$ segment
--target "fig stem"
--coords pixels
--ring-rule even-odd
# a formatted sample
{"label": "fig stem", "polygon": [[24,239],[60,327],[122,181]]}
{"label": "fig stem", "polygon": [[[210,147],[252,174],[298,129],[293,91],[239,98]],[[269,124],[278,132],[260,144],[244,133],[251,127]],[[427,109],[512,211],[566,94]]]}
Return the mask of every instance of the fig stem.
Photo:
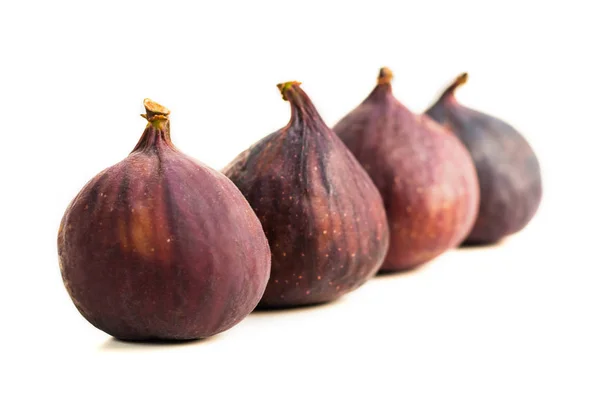
{"label": "fig stem", "polygon": [[465,84],[468,80],[468,74],[469,73],[465,72],[455,78],[454,82],[445,90],[442,96],[444,96],[453,95],[456,89],[461,86]]}
{"label": "fig stem", "polygon": [[149,122],[162,119],[163,120],[168,120],[168,115],[170,114],[170,110],[148,98],[144,99],[144,106],[146,110],[146,114],[141,114],[142,118],[143,117]]}
{"label": "fig stem", "polygon": [[384,84],[390,84],[393,78],[393,72],[387,67],[382,67],[380,70],[377,82],[379,85]]}
{"label": "fig stem", "polygon": [[164,141],[170,148],[175,148],[171,141],[170,134],[170,123],[168,115],[170,114],[169,109],[155,102],[150,99],[146,98],[143,103],[147,113],[140,115],[148,121],[146,128],[132,152],[141,151],[145,151],[156,148],[157,145],[160,140]]}
{"label": "fig stem", "polygon": [[277,84],[277,86],[281,93],[283,99],[287,101],[289,101],[290,100],[286,93],[292,86],[297,86],[301,85],[301,82],[295,81],[290,81],[286,82]]}
{"label": "fig stem", "polygon": [[309,97],[300,86],[302,82],[294,81],[288,81],[290,82],[279,83],[277,86],[281,92],[282,98],[290,103],[291,111],[290,124],[304,124],[309,122],[312,123],[325,124]]}

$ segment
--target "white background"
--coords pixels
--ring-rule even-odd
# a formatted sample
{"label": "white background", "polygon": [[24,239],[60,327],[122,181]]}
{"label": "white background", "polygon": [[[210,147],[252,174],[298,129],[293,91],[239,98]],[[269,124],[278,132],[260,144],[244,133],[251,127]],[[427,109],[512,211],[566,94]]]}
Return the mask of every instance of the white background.
{"label": "white background", "polygon": [[[0,12],[1,205],[0,210],[1,268],[0,398],[122,399],[178,398],[369,399],[600,399],[599,263],[597,254],[599,221],[598,183],[600,63],[598,57],[599,24],[593,1],[544,2],[420,1],[317,2],[305,1],[131,2],[3,2]],[[540,211],[528,228],[495,248],[450,251],[414,273],[377,278],[333,305],[290,312],[253,314],[234,328],[209,340],[182,345],[134,345],[118,342],[89,325],[77,312],[64,289],[57,264],[56,232],[66,205],[92,176],[128,155],[144,128],[142,101],[147,96],[172,109],[172,140],[182,151],[218,169],[253,142],[288,123],[289,109],[274,86],[284,80],[300,80],[327,122],[333,124],[367,96],[383,64],[395,71],[394,92],[406,106],[420,113],[459,72],[469,71],[471,81],[457,93],[461,102],[505,119],[522,131],[538,153],[544,174],[544,199]]]}

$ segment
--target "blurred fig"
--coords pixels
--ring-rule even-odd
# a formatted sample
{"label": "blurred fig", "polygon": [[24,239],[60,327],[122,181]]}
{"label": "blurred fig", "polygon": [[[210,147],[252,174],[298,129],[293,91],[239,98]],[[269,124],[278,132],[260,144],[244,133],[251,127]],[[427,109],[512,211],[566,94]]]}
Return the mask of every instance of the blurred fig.
{"label": "blurred fig", "polygon": [[455,136],[425,115],[414,114],[394,97],[391,86],[392,72],[387,68],[381,68],[376,86],[364,101],[336,124],[333,129],[366,170],[381,193],[386,209],[390,234],[390,247],[381,271],[399,271],[415,268],[461,243],[470,230],[475,220],[479,198],[476,173],[473,163],[466,149]]}
{"label": "blurred fig", "polygon": [[464,73],[458,77],[442,94],[435,104],[430,107],[427,114],[440,123],[451,129],[454,133],[467,147],[475,163],[480,187],[480,204],[478,216],[474,226],[464,244],[487,244],[496,242],[508,235],[518,232],[528,224],[538,209],[542,195],[542,182],[539,162],[533,150],[525,138],[510,125],[499,119],[459,104],[455,96],[455,89],[467,82],[468,74]]}
{"label": "blurred fig", "polygon": [[242,153],[225,168],[224,172],[238,187],[246,197],[261,221],[272,251],[272,270],[270,279],[259,307],[265,308],[284,307],[322,303],[333,300],[357,288],[376,273],[382,262],[388,247],[388,229],[381,197],[369,177],[336,135],[326,126],[315,107],[297,81],[278,85],[283,97],[291,106],[291,119],[287,126],[267,136]]}
{"label": "blurred fig", "polygon": [[234,326],[254,309],[265,289],[270,269],[270,254],[267,241],[259,221],[242,194],[225,176],[183,154],[171,143],[168,110],[146,98],[147,126],[134,150],[122,161],[106,169],[89,181],[69,205],[61,222],[58,235],[58,252],[62,276],[67,290],[79,312],[93,325],[111,335],[123,340],[181,340],[208,337]]}

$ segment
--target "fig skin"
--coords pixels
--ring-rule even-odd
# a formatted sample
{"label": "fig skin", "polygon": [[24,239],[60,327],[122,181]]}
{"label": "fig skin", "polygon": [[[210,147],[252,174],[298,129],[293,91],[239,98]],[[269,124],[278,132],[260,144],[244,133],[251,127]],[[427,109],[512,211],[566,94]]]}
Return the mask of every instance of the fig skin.
{"label": "fig skin", "polygon": [[381,270],[389,272],[413,269],[461,243],[470,230],[475,220],[479,199],[477,179],[473,163],[466,149],[456,137],[425,115],[414,114],[394,97],[391,84],[392,72],[385,67],[380,70],[377,85],[364,101],[339,121],[333,129],[366,170],[381,193],[385,205],[390,233],[390,243],[389,250]]}
{"label": "fig skin", "polygon": [[149,340],[185,340],[209,337],[234,326],[254,309],[265,289],[270,270],[270,251],[260,223],[242,194],[225,176],[177,150],[171,141],[167,109],[146,98],[148,124],[135,149],[122,161],[104,170],[88,182],[67,208],[60,225],[58,236],[58,252],[62,277],[66,288],[78,310],[94,326],[119,339],[136,341]]}
{"label": "fig skin", "polygon": [[388,248],[389,236],[382,200],[371,180],[352,155],[323,121],[312,103],[297,81],[278,85],[285,100],[289,101],[291,108],[291,119],[287,126],[267,136],[236,157],[223,171],[238,187],[246,197],[261,221],[272,251],[272,268],[270,280],[258,307],[266,309],[318,304],[331,301],[359,287],[377,272]]}
{"label": "fig skin", "polygon": [[475,163],[480,187],[480,205],[477,219],[464,244],[492,244],[523,229],[533,218],[539,207],[543,192],[540,165],[533,149],[524,137],[511,125],[497,118],[461,105],[455,97],[455,89],[467,82],[468,74],[463,73],[444,91],[440,97],[426,112],[431,117],[451,130],[462,141],[469,151]]}

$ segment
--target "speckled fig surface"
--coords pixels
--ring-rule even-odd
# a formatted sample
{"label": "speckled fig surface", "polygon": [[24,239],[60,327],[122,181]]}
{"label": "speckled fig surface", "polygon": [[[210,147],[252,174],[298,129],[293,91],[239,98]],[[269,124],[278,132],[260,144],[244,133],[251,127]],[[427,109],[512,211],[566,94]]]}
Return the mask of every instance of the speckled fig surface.
{"label": "speckled fig surface", "polygon": [[394,97],[391,86],[392,74],[388,68],[382,68],[376,86],[364,101],[337,123],[333,129],[366,170],[381,193],[386,209],[390,233],[390,247],[381,271],[398,271],[412,269],[430,260],[461,243],[470,230],[475,220],[479,198],[475,168],[467,150],[455,136],[425,115],[414,114]]}
{"label": "speckled fig surface", "polygon": [[511,125],[497,118],[461,105],[455,97],[455,90],[467,81],[468,75],[464,73],[458,77],[442,94],[426,113],[435,120],[451,129],[468,149],[475,163],[480,187],[480,207],[476,222],[464,244],[488,244],[496,242],[508,235],[518,232],[528,224],[538,210],[542,196],[542,180],[539,162],[532,148],[525,138]]}
{"label": "speckled fig surface", "polygon": [[292,115],[287,126],[267,136],[242,153],[225,168],[224,172],[242,191],[258,216],[267,235],[272,253],[272,274],[259,307],[270,308],[315,304],[333,300],[357,288],[377,272],[387,251],[389,236],[382,199],[368,176],[353,156],[323,121],[309,98],[296,81],[278,85],[284,98],[290,103]]}
{"label": "speckled fig surface", "polygon": [[58,251],[62,277],[67,290],[78,310],[93,325],[111,335],[123,340],[182,340],[208,337],[234,326],[253,310],[264,292],[270,271],[270,254],[267,241],[259,221],[242,194],[224,175],[187,156],[174,147],[170,138],[170,126],[167,108],[145,99],[147,125],[137,145],[127,158],[101,172],[84,186],[68,207],[61,222],[58,235]]}

